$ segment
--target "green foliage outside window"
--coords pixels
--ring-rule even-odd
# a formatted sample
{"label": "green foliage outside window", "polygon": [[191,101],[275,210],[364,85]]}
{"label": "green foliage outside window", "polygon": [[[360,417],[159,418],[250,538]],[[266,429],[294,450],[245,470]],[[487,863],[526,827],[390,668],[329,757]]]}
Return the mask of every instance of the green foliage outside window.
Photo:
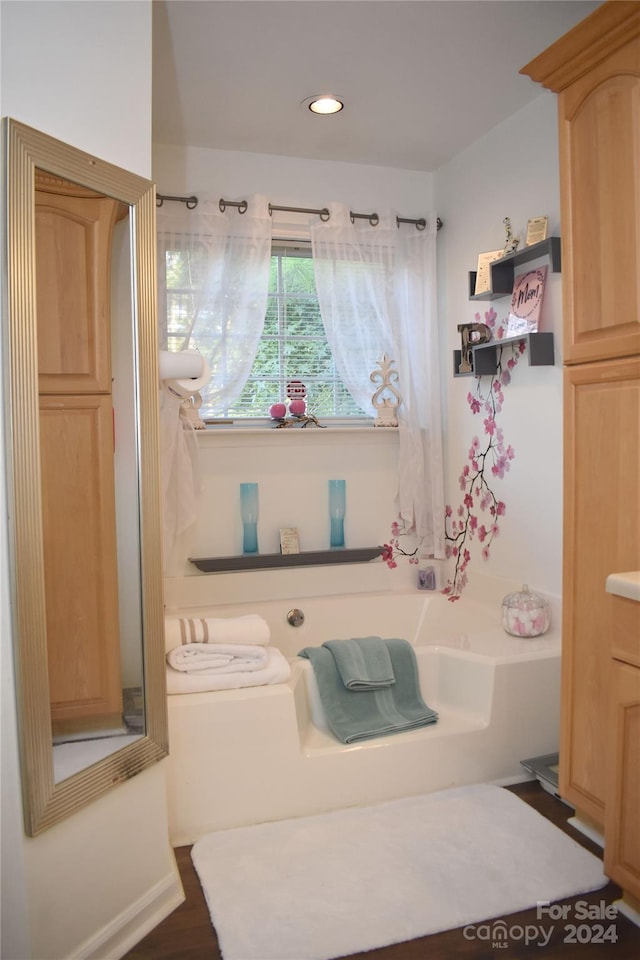
{"label": "green foliage outside window", "polygon": [[[325,334],[316,294],[313,264],[310,254],[274,248],[271,260],[268,302],[263,333],[251,372],[240,397],[225,410],[207,410],[209,416],[241,418],[266,417],[272,403],[286,400],[286,384],[292,380],[301,380],[307,387],[307,410],[318,418],[364,416],[338,376]],[[188,257],[178,251],[167,251],[165,263],[166,279],[165,287],[167,324],[165,341],[168,350],[199,349],[210,356],[210,342],[224,342],[224,332],[208,307],[206,297],[199,297],[195,291],[201,288],[204,258]]]}

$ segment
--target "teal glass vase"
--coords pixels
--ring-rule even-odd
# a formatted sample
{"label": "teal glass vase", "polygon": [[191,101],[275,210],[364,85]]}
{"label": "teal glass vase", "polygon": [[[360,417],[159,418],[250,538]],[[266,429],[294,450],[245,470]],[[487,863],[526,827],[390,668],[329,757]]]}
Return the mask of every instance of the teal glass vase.
{"label": "teal glass vase", "polygon": [[328,480],[329,500],[330,530],[330,549],[337,549],[344,548],[345,544],[344,535],[344,521],[346,509],[346,484],[345,480]]}
{"label": "teal glass vase", "polygon": [[258,554],[257,520],[258,521],[258,483],[240,483],[240,495],[241,517],[243,525],[243,554]]}

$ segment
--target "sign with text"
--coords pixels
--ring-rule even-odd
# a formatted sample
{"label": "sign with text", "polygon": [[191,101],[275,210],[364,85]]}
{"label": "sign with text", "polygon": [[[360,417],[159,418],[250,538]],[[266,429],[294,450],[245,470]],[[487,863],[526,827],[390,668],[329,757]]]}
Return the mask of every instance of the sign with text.
{"label": "sign with text", "polygon": [[512,294],[507,330],[507,336],[510,337],[533,332],[537,332],[544,292],[547,272],[547,265],[540,268],[520,275],[516,277]]}

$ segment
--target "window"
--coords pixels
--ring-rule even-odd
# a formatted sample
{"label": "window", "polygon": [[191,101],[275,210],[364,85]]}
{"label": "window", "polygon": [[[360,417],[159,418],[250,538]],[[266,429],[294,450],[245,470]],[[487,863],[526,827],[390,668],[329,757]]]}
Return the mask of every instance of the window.
{"label": "window", "polygon": [[[225,409],[202,408],[208,417],[265,418],[272,403],[285,400],[287,384],[293,380],[301,380],[307,388],[307,410],[320,419],[331,417],[362,417],[367,416],[354,401],[338,375],[325,334],[317,298],[310,242],[296,241],[292,242],[274,242],[272,249],[269,289],[264,329],[249,377],[239,398]],[[189,279],[191,269],[198,271],[198,264],[183,263],[184,256],[176,251],[167,251],[165,259],[165,289],[166,343],[168,349],[178,350],[186,347],[208,353],[207,343],[195,341],[192,335],[191,311],[192,291]]]}

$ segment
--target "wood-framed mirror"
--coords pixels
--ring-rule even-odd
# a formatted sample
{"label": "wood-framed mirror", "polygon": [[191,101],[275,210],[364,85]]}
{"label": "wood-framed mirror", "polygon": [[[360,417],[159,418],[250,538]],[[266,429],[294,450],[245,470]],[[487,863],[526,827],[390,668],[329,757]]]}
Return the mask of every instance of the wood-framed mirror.
{"label": "wood-framed mirror", "polygon": [[6,271],[3,335],[6,437],[12,601],[25,833],[35,835],[168,754],[164,656],[158,430],[158,362],[156,312],[155,191],[152,182],[92,156],[11,119],[3,119],[5,218],[3,259]]}

